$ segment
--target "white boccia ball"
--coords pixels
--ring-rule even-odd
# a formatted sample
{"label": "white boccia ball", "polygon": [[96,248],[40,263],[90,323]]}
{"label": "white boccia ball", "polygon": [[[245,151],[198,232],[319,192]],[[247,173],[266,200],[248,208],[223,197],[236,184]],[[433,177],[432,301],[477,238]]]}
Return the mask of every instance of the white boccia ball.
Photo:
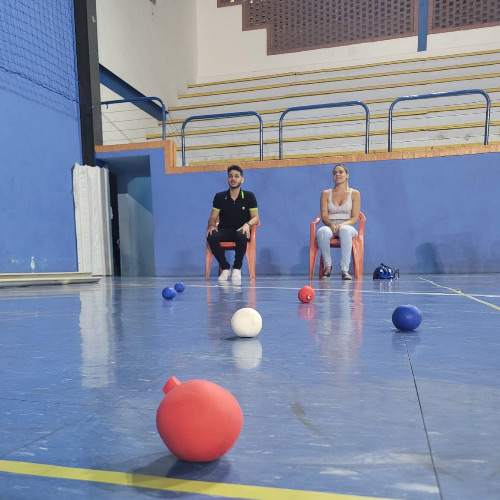
{"label": "white boccia ball", "polygon": [[234,313],[231,320],[231,326],[234,333],[240,337],[254,337],[258,335],[262,328],[262,317],[257,311],[251,308],[242,308]]}

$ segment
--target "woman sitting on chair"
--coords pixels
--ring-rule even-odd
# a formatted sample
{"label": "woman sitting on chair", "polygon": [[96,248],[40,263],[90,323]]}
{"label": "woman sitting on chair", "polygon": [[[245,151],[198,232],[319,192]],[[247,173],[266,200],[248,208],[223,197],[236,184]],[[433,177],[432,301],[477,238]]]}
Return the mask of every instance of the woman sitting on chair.
{"label": "woman sitting on chair", "polygon": [[330,241],[333,236],[340,239],[341,259],[340,266],[343,280],[351,280],[349,269],[351,259],[352,243],[352,238],[359,234],[353,225],[358,222],[360,211],[360,192],[348,187],[349,172],[343,164],[337,164],[333,170],[333,188],[322,191],[320,204],[321,212],[321,219],[324,225],[318,229],[316,237],[324,263],[324,271],[321,278],[330,278],[332,269],[332,263],[330,247]]}

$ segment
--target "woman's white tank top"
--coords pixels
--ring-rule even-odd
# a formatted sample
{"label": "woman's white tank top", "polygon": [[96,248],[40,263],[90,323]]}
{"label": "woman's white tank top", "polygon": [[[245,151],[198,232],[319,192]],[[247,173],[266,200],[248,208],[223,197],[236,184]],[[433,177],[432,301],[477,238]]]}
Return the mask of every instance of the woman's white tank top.
{"label": "woman's white tank top", "polygon": [[352,208],[352,193],[353,189],[351,188],[349,191],[348,197],[345,203],[341,205],[337,205],[333,203],[332,198],[332,189],[329,189],[328,200],[328,217],[333,223],[338,224],[343,222],[351,218]]}

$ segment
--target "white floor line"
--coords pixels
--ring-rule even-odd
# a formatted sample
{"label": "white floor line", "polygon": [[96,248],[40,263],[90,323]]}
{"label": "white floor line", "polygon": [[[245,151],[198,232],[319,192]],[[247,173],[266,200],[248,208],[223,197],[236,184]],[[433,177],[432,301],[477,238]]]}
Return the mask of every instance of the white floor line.
{"label": "white floor line", "polygon": [[[417,295],[442,296],[457,296],[457,293],[433,292],[403,291],[364,290],[358,290],[362,293],[381,294]],[[299,290],[301,286],[295,287],[259,286],[250,287],[250,286],[243,287],[242,285],[235,285],[239,289],[243,288],[248,289],[264,289],[287,290]],[[212,288],[216,289],[219,288],[223,290],[226,288],[218,284],[208,285],[189,284],[187,286],[195,288]],[[336,288],[319,288],[319,287],[314,290],[342,292],[349,292],[353,290],[350,288],[344,288],[340,289]],[[488,295],[474,294],[475,297],[500,298],[500,295]],[[227,290],[234,285],[228,283]]]}

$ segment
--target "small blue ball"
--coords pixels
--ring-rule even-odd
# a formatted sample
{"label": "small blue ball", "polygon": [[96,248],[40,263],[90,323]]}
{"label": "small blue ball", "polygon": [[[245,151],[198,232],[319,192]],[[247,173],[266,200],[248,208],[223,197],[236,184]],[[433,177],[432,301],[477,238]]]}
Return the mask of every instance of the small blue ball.
{"label": "small blue ball", "polygon": [[173,299],[176,295],[176,290],[170,287],[167,287],[163,289],[162,294],[163,298],[169,300]]}
{"label": "small blue ball", "polygon": [[174,289],[178,292],[183,292],[185,290],[185,286],[184,283],[180,282],[174,285]]}
{"label": "small blue ball", "polygon": [[422,314],[418,308],[412,305],[403,305],[397,307],[394,311],[392,315],[392,321],[395,327],[403,331],[410,331],[416,329],[420,324],[422,320]]}

